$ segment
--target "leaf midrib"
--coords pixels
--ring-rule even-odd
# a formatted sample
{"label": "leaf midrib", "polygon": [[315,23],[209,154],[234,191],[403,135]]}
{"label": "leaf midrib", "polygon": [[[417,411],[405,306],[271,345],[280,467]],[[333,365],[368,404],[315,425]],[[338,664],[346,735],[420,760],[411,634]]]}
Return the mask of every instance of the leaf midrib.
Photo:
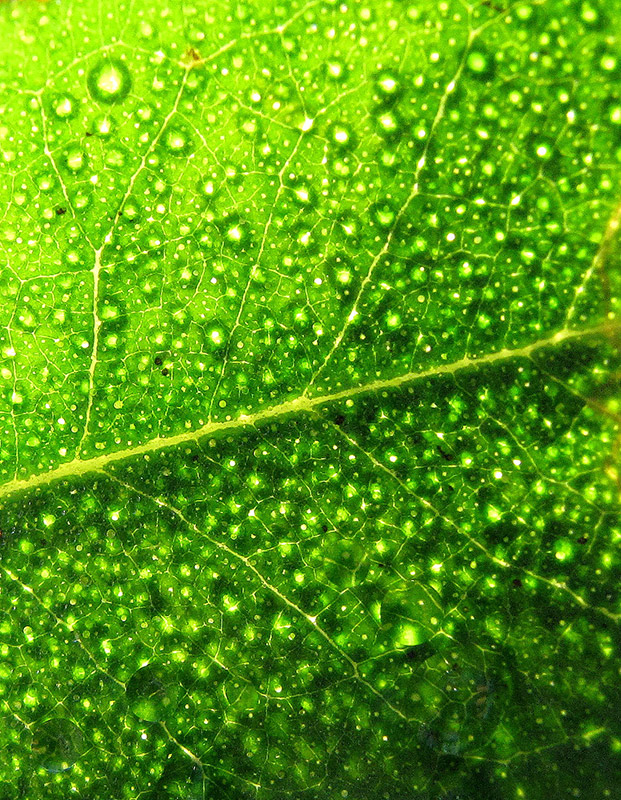
{"label": "leaf midrib", "polygon": [[505,348],[480,357],[465,357],[449,363],[435,365],[426,370],[406,373],[392,378],[380,379],[324,395],[309,397],[303,394],[293,399],[251,414],[241,414],[234,419],[210,422],[196,429],[165,437],[158,436],[142,444],[86,459],[75,458],[44,473],[35,473],[26,478],[16,478],[0,485],[0,499],[48,485],[58,480],[78,477],[94,472],[99,472],[108,466],[117,462],[150,454],[165,449],[196,442],[208,435],[228,431],[241,430],[291,414],[311,412],[323,406],[369,393],[399,388],[406,384],[434,377],[453,374],[459,371],[510,360],[514,358],[527,358],[535,351],[560,344],[567,341],[595,336],[611,335],[621,329],[621,322],[611,322],[583,329],[562,329],[554,334],[516,349]]}

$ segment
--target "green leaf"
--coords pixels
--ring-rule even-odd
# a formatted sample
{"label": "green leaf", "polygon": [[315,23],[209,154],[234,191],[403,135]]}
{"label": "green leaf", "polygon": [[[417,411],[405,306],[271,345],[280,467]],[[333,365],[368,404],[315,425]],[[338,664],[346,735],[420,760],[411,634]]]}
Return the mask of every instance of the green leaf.
{"label": "green leaf", "polygon": [[2,709],[0,796],[10,798],[379,798],[428,800],[611,797],[618,791],[619,501],[619,183],[621,167],[617,2],[394,2],[172,3],[21,0],[0,3],[0,431],[0,701]]}

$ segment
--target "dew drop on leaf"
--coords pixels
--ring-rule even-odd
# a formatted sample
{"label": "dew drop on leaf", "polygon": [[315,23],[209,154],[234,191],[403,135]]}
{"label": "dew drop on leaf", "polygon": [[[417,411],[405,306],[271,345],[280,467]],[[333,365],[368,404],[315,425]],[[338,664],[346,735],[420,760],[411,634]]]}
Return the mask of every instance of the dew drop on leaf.
{"label": "dew drop on leaf", "polygon": [[186,131],[179,127],[173,127],[165,131],[164,138],[164,145],[171,155],[179,156],[187,154],[191,148],[191,140],[189,135]]}
{"label": "dew drop on leaf", "polygon": [[109,115],[101,115],[96,117],[93,124],[93,132],[103,139],[108,138],[114,131],[116,127],[114,120]]}
{"label": "dew drop on leaf", "polygon": [[64,162],[67,168],[72,172],[78,172],[85,166],[86,160],[85,154],[80,147],[74,146],[67,150],[64,157]]}
{"label": "dew drop on leaf", "polygon": [[399,94],[400,88],[400,84],[397,75],[392,72],[385,70],[378,75],[375,85],[377,93],[382,100],[392,100]]}
{"label": "dew drop on leaf", "polygon": [[127,683],[126,690],[126,695],[131,711],[139,718],[149,722],[156,722],[164,719],[176,707],[179,691],[178,680],[173,678],[165,667],[153,664],[149,664],[137,670]]}
{"label": "dew drop on leaf", "polygon": [[47,720],[37,725],[33,732],[31,747],[32,752],[38,765],[50,773],[60,773],[69,770],[78,760],[85,750],[85,744],[83,735],[79,728],[70,720],[61,718]]}
{"label": "dew drop on leaf", "polygon": [[105,163],[109,166],[113,167],[122,168],[125,164],[125,155],[121,149],[113,148],[106,152],[105,157]]}
{"label": "dew drop on leaf", "polygon": [[387,202],[374,204],[371,210],[371,214],[372,218],[379,227],[384,228],[390,228],[396,217],[395,209]]}
{"label": "dew drop on leaf", "polygon": [[124,100],[130,92],[132,83],[130,73],[126,65],[120,59],[104,59],[94,66],[89,73],[87,81],[89,92],[94,99],[102,103],[111,104],[118,103]]}
{"label": "dew drop on leaf", "polygon": [[340,80],[344,76],[345,70],[343,63],[337,59],[330,59],[325,66],[325,72],[327,77],[332,80]]}
{"label": "dew drop on leaf", "polygon": [[391,110],[385,110],[378,115],[376,119],[377,129],[380,135],[386,138],[394,138],[399,135],[401,126],[400,121],[396,113]]}
{"label": "dew drop on leaf", "polygon": [[68,93],[63,93],[65,94],[57,95],[52,101],[51,106],[54,114],[57,118],[62,120],[71,118],[75,115],[77,107],[76,99]]}
{"label": "dew drop on leaf", "polygon": [[338,147],[345,148],[352,145],[352,133],[347,126],[340,124],[335,124],[332,128],[330,134],[331,139]]}
{"label": "dew drop on leaf", "polygon": [[36,181],[38,187],[40,191],[45,193],[51,191],[56,184],[56,180],[55,176],[51,173],[45,172],[37,176]]}

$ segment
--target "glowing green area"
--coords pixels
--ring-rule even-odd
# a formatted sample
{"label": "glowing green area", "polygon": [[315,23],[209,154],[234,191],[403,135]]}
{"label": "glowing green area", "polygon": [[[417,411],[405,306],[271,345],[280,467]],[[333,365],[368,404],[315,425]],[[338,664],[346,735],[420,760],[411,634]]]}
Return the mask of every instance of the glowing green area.
{"label": "glowing green area", "polygon": [[617,2],[397,2],[172,3],[135,0],[109,8],[94,0],[0,2],[0,705],[0,798],[331,800],[490,800],[618,796],[619,518],[619,250],[621,158]]}

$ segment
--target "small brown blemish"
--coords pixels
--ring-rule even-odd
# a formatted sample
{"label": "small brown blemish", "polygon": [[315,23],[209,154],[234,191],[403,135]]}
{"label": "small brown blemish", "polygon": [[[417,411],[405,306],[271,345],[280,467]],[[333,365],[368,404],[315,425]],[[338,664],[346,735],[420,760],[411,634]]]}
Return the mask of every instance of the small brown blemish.
{"label": "small brown blemish", "polygon": [[200,54],[196,48],[192,47],[188,47],[183,56],[181,60],[182,64],[188,68],[190,68],[202,63],[202,59]]}

